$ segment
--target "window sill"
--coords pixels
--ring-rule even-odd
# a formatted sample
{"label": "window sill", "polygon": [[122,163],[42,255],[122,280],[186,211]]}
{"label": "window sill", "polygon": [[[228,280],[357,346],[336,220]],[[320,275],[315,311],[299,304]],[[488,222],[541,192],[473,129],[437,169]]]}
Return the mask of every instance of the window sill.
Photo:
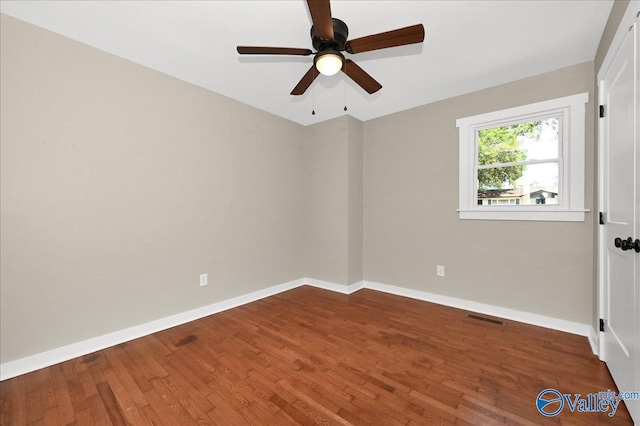
{"label": "window sill", "polygon": [[539,208],[528,208],[501,208],[461,210],[457,210],[459,214],[459,219],[466,220],[503,220],[526,221],[541,221],[584,222],[585,218],[585,213],[590,210],[543,210]]}

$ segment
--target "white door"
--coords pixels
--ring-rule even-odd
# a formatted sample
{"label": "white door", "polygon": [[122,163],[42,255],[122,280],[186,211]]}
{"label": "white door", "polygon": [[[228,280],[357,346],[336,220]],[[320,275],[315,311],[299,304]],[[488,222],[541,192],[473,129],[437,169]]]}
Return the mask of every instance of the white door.
{"label": "white door", "polygon": [[[605,116],[601,121],[603,141],[603,193],[605,226],[601,243],[603,247],[604,307],[605,328],[601,336],[603,340],[602,359],[606,362],[619,391],[640,391],[640,254],[634,248],[635,241],[640,237],[639,209],[640,195],[640,168],[638,138],[638,76],[636,65],[638,23],[624,35],[623,41],[601,83]],[[635,422],[640,424],[640,401],[625,401]]]}

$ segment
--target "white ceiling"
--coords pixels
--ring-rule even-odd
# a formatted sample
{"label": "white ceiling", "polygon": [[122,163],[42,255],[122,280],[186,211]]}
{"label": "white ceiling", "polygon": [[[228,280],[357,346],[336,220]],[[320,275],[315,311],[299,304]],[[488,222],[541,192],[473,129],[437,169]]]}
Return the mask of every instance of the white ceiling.
{"label": "white ceiling", "polygon": [[303,96],[290,96],[290,92],[312,64],[313,57],[257,56],[239,56],[235,49],[237,45],[255,45],[312,48],[309,33],[312,23],[305,1],[234,1],[0,1],[1,12],[64,35],[70,38],[299,123],[305,125],[344,115],[345,96],[349,114],[363,121],[439,100],[595,59],[593,58],[614,0],[466,1],[360,1],[332,0],[332,15],[348,23],[351,39],[420,23],[425,26],[425,43],[345,56],[354,60],[384,87],[370,96],[341,72],[332,77],[320,76]]}

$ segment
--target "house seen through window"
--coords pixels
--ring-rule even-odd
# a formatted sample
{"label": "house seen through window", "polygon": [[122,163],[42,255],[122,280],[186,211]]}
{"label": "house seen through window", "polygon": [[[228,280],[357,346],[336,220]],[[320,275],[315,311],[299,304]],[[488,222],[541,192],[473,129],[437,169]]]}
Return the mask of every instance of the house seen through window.
{"label": "house seen through window", "polygon": [[476,146],[477,158],[476,171],[477,193],[477,205],[557,205],[560,199],[559,188],[560,149],[559,130],[561,123],[561,116],[539,118],[518,123],[476,130]]}

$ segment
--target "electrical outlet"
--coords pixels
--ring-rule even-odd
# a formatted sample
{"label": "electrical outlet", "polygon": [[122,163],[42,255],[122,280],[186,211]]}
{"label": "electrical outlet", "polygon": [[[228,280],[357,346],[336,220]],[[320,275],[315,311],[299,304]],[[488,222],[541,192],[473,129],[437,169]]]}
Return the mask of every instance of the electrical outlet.
{"label": "electrical outlet", "polygon": [[200,286],[202,287],[207,285],[208,283],[208,275],[206,274],[201,274],[200,277]]}
{"label": "electrical outlet", "polygon": [[437,265],[436,274],[440,277],[444,277],[445,275],[445,267],[442,265]]}

